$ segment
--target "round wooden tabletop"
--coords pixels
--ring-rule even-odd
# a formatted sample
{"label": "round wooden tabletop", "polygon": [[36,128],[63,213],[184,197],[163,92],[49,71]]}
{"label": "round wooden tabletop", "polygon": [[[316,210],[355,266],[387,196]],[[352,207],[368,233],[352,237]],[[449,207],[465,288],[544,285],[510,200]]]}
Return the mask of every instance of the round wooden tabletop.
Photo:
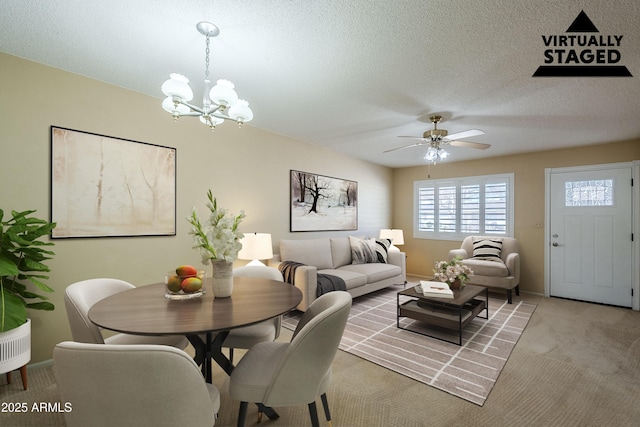
{"label": "round wooden tabletop", "polygon": [[257,323],[284,314],[297,306],[303,297],[301,291],[290,284],[267,279],[248,277],[234,277],[234,286],[232,296],[227,298],[214,298],[210,285],[203,297],[186,300],[171,300],[164,297],[165,285],[161,283],[139,287],[112,295],[94,304],[89,311],[88,315],[91,321],[102,328],[124,333],[143,335],[183,335],[228,330]]}

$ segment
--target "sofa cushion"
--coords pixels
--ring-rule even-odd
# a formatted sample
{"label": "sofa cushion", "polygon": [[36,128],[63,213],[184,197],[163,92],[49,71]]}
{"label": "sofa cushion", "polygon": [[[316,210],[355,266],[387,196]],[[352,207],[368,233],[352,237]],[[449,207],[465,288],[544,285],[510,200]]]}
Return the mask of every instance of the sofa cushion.
{"label": "sofa cushion", "polygon": [[347,291],[348,290],[362,286],[367,285],[367,276],[363,274],[357,272],[340,269],[325,269],[323,270],[318,270],[318,274],[324,274],[336,276],[341,278],[344,280]]}
{"label": "sofa cushion", "polygon": [[490,261],[472,258],[462,260],[462,263],[470,267],[473,272],[473,276],[482,276],[505,277],[509,276],[509,272],[505,264],[501,262]]}
{"label": "sofa cushion", "polygon": [[307,265],[317,267],[317,269],[331,269],[333,265],[331,254],[330,238],[318,238],[316,239],[290,240],[280,240],[280,256],[282,261],[294,261]]}
{"label": "sofa cushion", "polygon": [[354,272],[366,276],[367,283],[373,283],[400,275],[402,271],[400,267],[392,264],[376,263],[368,263],[366,264],[352,264],[343,266],[337,270],[341,272],[344,271]]}
{"label": "sofa cushion", "polygon": [[501,257],[502,245],[502,239],[479,239],[473,241],[473,259],[503,262],[502,261]]}
{"label": "sofa cushion", "polygon": [[372,263],[377,262],[377,257],[376,253],[375,240],[371,239],[366,240],[357,238],[350,236],[349,238],[351,249],[351,256],[353,264],[359,264]]}
{"label": "sofa cushion", "polygon": [[350,241],[348,237],[339,237],[335,238],[331,237],[330,240],[331,252],[333,264],[333,268],[337,268],[344,265],[351,264],[352,261],[351,256],[351,250]]}

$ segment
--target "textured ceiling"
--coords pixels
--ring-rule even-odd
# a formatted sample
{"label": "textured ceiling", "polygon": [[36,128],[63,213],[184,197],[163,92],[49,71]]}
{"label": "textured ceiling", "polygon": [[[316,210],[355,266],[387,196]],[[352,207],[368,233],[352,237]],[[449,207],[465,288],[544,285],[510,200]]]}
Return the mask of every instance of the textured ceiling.
{"label": "textured ceiling", "polygon": [[[444,118],[440,126],[452,134],[476,127],[487,133],[469,140],[493,145],[486,151],[452,147],[447,162],[556,148],[638,139],[640,135],[640,3],[636,0],[604,1],[510,0],[458,1],[398,0],[255,0],[251,1],[227,0],[112,0],[105,2],[81,0],[1,0],[0,5],[0,51],[147,94],[162,99],[160,86],[172,71],[189,76],[197,99],[204,76],[204,39],[195,28],[197,21],[208,20],[220,27],[221,35],[212,40],[211,77],[233,80],[240,97],[248,100],[256,116],[251,125],[319,145],[392,168],[423,164],[424,146],[382,154],[386,150],[409,143],[398,135],[420,135],[431,127],[428,116],[440,113]],[[600,32],[596,36],[623,35],[619,46],[590,48],[616,50],[621,54],[617,65],[625,65],[633,77],[535,78],[531,76],[545,60],[543,36],[564,34],[582,9]],[[201,126],[197,120],[183,119],[179,126]]]}

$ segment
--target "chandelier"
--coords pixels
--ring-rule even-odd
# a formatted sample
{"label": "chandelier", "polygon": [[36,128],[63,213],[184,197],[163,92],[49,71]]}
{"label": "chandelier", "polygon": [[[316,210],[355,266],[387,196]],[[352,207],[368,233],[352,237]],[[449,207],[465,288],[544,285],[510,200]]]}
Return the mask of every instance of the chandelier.
{"label": "chandelier", "polygon": [[440,147],[441,140],[437,139],[432,139],[424,157],[424,159],[434,164],[438,161],[441,161],[447,158],[449,154],[445,149]]}
{"label": "chandelier", "polygon": [[163,109],[171,114],[175,121],[182,116],[199,117],[200,121],[214,130],[215,126],[222,123],[226,120],[232,120],[241,125],[253,119],[253,113],[247,101],[239,99],[232,82],[222,79],[218,80],[213,88],[209,76],[209,68],[210,38],[219,36],[219,29],[212,23],[203,21],[196,25],[197,30],[206,37],[204,90],[202,108],[189,103],[193,98],[193,92],[189,84],[189,80],[183,75],[174,73],[170,75],[170,79],[164,82],[161,88],[166,97],[162,103]]}

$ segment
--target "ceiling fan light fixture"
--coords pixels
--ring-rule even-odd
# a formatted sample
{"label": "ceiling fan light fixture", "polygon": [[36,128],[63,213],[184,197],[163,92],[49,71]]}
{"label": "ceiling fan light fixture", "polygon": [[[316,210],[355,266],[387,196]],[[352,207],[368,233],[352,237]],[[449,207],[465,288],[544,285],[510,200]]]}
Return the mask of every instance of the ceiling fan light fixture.
{"label": "ceiling fan light fixture", "polygon": [[424,159],[431,162],[435,162],[438,156],[438,151],[433,147],[429,147],[424,157]]}

